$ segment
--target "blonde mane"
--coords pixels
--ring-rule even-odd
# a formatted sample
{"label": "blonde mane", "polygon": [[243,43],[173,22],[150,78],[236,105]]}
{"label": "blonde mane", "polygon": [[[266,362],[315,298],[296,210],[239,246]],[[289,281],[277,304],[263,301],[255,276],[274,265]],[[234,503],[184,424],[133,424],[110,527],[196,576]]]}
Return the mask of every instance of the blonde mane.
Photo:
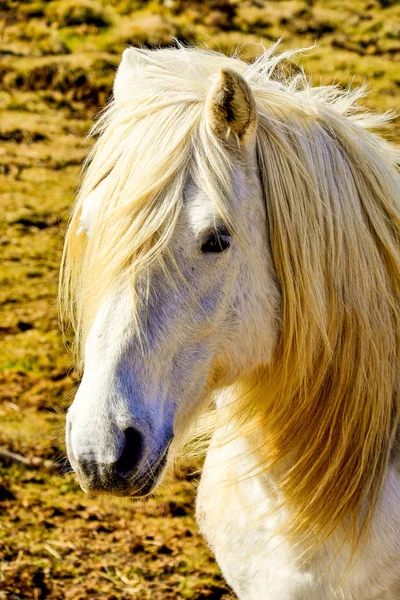
{"label": "blonde mane", "polygon": [[[386,118],[357,110],[354,104],[363,94],[333,87],[312,87],[303,74],[286,79],[280,66],[295,53],[276,56],[272,50],[263,53],[254,64],[197,49],[180,48],[155,52],[140,51],[144,65],[129,82],[128,99],[120,104],[113,101],[93,131],[101,136],[92,150],[67,234],[61,279],[61,309],[74,325],[79,358],[92,321],[106,292],[130,276],[134,285],[154,260],[162,260],[181,209],[184,185],[191,173],[197,175],[224,217],[240,232],[233,210],[229,154],[222,141],[213,136],[204,117],[204,102],[211,84],[221,68],[231,68],[245,78],[255,97],[259,120],[256,140],[259,172],[264,189],[273,259],[282,294],[281,334],[273,363],[239,384],[230,412],[244,432],[255,431],[262,441],[257,451],[260,467],[273,468],[286,464],[279,477],[279,488],[293,515],[292,534],[312,544],[325,539],[339,526],[344,526],[355,541],[368,523],[382,485],[399,419],[398,372],[400,346],[400,212],[399,153],[394,147],[366,129],[383,125]],[[99,206],[94,229],[89,238],[78,233],[83,200],[107,177],[107,192]]]}

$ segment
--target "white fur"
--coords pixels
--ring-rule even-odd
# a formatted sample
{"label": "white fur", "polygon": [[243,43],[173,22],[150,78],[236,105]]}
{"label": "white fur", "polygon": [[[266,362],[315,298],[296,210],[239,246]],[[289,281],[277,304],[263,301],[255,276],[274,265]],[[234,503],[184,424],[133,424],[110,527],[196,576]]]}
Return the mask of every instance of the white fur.
{"label": "white fur", "polygon": [[208,541],[226,579],[241,600],[398,600],[400,596],[400,526],[399,517],[400,495],[400,479],[394,468],[390,470],[374,517],[368,543],[356,558],[345,578],[341,579],[346,568],[349,555],[347,546],[341,547],[340,540],[335,537],[319,550],[309,563],[303,564],[298,552],[282,531],[287,516],[285,508],[278,508],[281,501],[272,477],[266,474],[253,475],[250,479],[248,474],[257,470],[257,464],[251,454],[248,442],[239,437],[226,444],[226,436],[233,436],[234,432],[221,430],[215,433],[208,451],[199,487],[197,502],[197,518],[201,531]]}
{"label": "white fur", "polygon": [[80,218],[80,228],[77,233],[83,232],[88,236],[89,236],[100,204],[102,201],[107,189],[109,183],[107,178],[105,178],[87,197],[82,207],[82,210]]}

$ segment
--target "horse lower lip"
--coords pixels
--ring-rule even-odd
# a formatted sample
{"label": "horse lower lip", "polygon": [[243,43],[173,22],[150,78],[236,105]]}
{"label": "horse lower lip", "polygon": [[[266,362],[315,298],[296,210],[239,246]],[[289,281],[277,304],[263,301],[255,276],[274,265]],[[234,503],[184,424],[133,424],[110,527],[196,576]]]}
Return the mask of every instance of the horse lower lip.
{"label": "horse lower lip", "polygon": [[135,489],[130,492],[129,496],[133,498],[135,497],[138,498],[143,497],[149,494],[157,485],[166,463],[168,448],[167,450],[159,461],[157,465],[152,469],[150,476],[142,476],[139,481],[135,481]]}
{"label": "horse lower lip", "polygon": [[82,490],[90,496],[107,495],[111,495],[123,497],[141,497],[150,493],[157,483],[157,479],[150,478],[145,481],[134,481],[130,482],[126,481],[106,480],[108,479],[86,481],[78,477]]}
{"label": "horse lower lip", "polygon": [[142,498],[148,495],[155,488],[157,484],[157,480],[148,480],[148,483],[144,485],[141,489],[133,491],[134,492],[129,493],[129,497],[134,498]]}

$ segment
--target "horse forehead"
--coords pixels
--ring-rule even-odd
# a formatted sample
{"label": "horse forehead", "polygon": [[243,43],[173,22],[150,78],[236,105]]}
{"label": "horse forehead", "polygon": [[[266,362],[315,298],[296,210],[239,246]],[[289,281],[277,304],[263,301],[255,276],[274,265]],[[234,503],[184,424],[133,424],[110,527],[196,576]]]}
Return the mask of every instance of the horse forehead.
{"label": "horse forehead", "polygon": [[[184,192],[184,203],[190,228],[196,232],[202,231],[212,226],[217,225],[222,221],[216,205],[214,201],[208,196],[207,192],[202,189],[191,180],[186,186]],[[247,180],[245,174],[239,169],[232,172],[232,197],[229,199],[233,206],[240,206],[242,199],[246,196],[247,184]]]}
{"label": "horse forehead", "polygon": [[189,226],[195,233],[206,229],[215,224],[220,219],[215,205],[205,192],[202,191],[194,186],[191,186],[189,191],[185,195],[185,204]]}

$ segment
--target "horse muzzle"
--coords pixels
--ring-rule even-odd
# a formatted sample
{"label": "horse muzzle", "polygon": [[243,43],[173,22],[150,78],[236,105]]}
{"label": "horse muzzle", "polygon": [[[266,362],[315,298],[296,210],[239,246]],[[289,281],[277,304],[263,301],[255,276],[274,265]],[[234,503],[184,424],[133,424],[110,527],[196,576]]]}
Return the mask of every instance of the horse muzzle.
{"label": "horse muzzle", "polygon": [[91,423],[90,427],[72,421],[67,418],[66,438],[67,452],[70,463],[77,476],[80,486],[88,494],[109,494],[121,496],[141,497],[150,493],[158,484],[166,465],[169,445],[172,437],[160,448],[155,449],[146,443],[145,435],[136,427],[128,427],[122,430],[108,422],[107,426]]}

